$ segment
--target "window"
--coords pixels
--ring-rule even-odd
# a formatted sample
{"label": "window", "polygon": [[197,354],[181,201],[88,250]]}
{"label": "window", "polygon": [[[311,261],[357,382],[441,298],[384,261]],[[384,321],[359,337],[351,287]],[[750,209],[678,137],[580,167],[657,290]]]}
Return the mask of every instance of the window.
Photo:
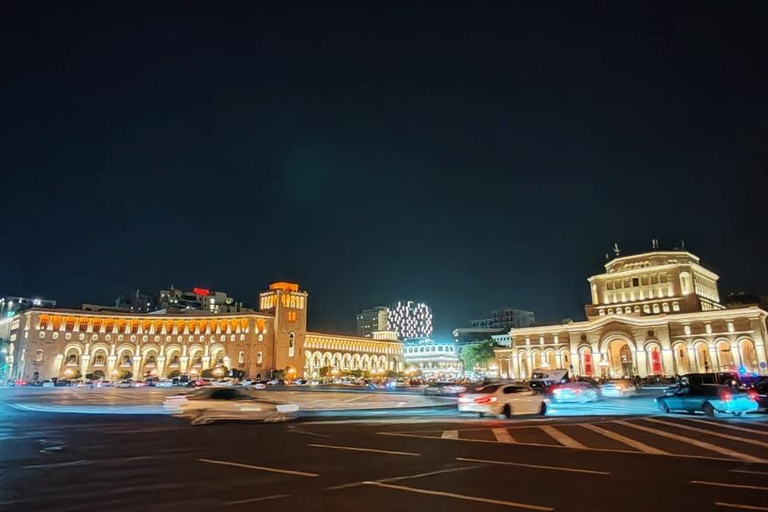
{"label": "window", "polygon": [[94,364],[95,365],[102,365],[102,367],[105,363],[105,357],[103,354],[99,354],[95,357]]}
{"label": "window", "polygon": [[653,313],[656,314],[660,313],[659,305],[657,304],[653,304]]}
{"label": "window", "polygon": [[44,361],[43,360],[43,350],[39,349],[36,352],[36,356],[35,361],[40,362]]}
{"label": "window", "polygon": [[151,355],[147,357],[147,364],[156,364],[156,357],[153,355]]}
{"label": "window", "polygon": [[678,302],[673,302],[672,306],[672,310],[676,312],[680,311],[680,307]]}
{"label": "window", "polygon": [[641,277],[641,282],[643,286],[647,286],[649,283],[649,277],[646,275],[645,275]]}
{"label": "window", "polygon": [[200,356],[195,356],[193,359],[193,364],[202,364],[202,357]]}
{"label": "window", "polygon": [[179,356],[177,355],[175,355],[171,357],[170,364],[173,365],[178,365],[179,363]]}
{"label": "window", "polygon": [[239,354],[238,359],[238,363],[240,364],[244,364],[245,355],[243,351],[240,351]]}
{"label": "window", "polygon": [[289,336],[288,357],[294,357],[295,355],[295,334],[290,332]]}
{"label": "window", "polygon": [[122,359],[122,364],[125,365],[130,365],[131,363],[132,357],[129,355],[125,355]]}
{"label": "window", "polygon": [[658,276],[654,274],[655,275],[651,275],[651,284],[658,284]]}
{"label": "window", "polygon": [[632,278],[632,285],[633,287],[637,287],[640,286],[640,282],[639,277],[636,277]]}
{"label": "window", "polygon": [[59,333],[58,332],[54,332],[52,335],[52,337],[54,340],[58,339],[59,335]]}
{"label": "window", "polygon": [[262,364],[263,359],[263,355],[261,351],[260,350],[257,354],[257,364]]}
{"label": "window", "polygon": [[75,354],[71,354],[67,356],[66,364],[77,364],[78,362],[78,356]]}
{"label": "window", "polygon": [[670,311],[669,306],[669,304],[665,302],[665,303],[662,304],[662,308],[663,312],[667,313]]}

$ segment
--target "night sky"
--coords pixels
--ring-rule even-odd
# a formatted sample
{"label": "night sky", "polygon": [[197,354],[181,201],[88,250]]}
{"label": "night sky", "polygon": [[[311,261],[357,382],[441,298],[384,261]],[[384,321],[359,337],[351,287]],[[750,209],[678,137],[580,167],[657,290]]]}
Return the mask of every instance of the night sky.
{"label": "night sky", "polygon": [[654,237],[667,249],[681,241],[721,278],[721,294],[736,290],[767,292],[764,174],[768,163],[768,42],[764,2],[625,5],[561,2],[440,3],[407,6],[276,2],[92,2],[67,8],[46,6],[42,2],[10,1],[0,3],[0,169],[2,180],[0,295],[42,296],[72,307],[84,302],[111,304],[118,293],[201,286],[227,292],[250,306],[271,280],[294,280],[310,293],[310,328],[353,333],[358,309],[411,297],[431,304],[440,336],[502,305],[534,310],[540,322],[582,317],[589,293],[586,277],[599,272],[614,241],[627,253],[648,249]]}

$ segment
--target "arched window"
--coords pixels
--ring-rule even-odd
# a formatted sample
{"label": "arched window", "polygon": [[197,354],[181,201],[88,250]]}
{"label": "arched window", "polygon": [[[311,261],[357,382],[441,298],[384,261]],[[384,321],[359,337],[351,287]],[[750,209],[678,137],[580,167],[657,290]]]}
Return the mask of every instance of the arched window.
{"label": "arched window", "polygon": [[36,356],[35,361],[40,362],[44,361],[43,360],[43,351],[42,349],[38,349],[36,352]]}
{"label": "arched window", "polygon": [[156,357],[153,355],[151,355],[147,357],[147,359],[146,363],[149,364],[156,364]]}
{"label": "arched window", "polygon": [[665,302],[662,304],[662,308],[663,312],[667,313],[670,311],[669,304]]}
{"label": "arched window", "polygon": [[77,354],[69,354],[67,357],[66,364],[77,364],[78,362],[78,358]]}
{"label": "arched window", "polygon": [[202,364],[202,357],[198,355],[193,358],[193,364]]}
{"label": "arched window", "polygon": [[224,364],[224,360],[223,356],[219,356],[216,361],[217,366],[218,365],[222,365]]}
{"label": "arched window", "polygon": [[104,365],[105,363],[105,356],[101,353],[97,355],[96,356],[94,360],[94,365]]}
{"label": "arched window", "polygon": [[122,360],[122,364],[124,365],[128,365],[131,364],[132,356],[127,354],[128,355],[123,356]]}
{"label": "arched window", "polygon": [[673,302],[672,306],[672,310],[676,312],[678,312],[680,311],[680,307],[678,302]]}
{"label": "arched window", "polygon": [[257,354],[257,364],[262,364],[263,359],[263,355],[261,351],[260,350]]}
{"label": "arched window", "polygon": [[659,305],[657,304],[653,304],[653,313],[656,314],[660,313]]}
{"label": "arched window", "polygon": [[245,354],[243,351],[240,351],[238,357],[238,363],[240,364],[244,364]]}
{"label": "arched window", "polygon": [[289,335],[288,357],[294,357],[295,353],[295,335],[292,331]]}
{"label": "arched window", "polygon": [[171,357],[170,364],[173,365],[178,365],[180,361],[180,359],[178,355],[174,355]]}

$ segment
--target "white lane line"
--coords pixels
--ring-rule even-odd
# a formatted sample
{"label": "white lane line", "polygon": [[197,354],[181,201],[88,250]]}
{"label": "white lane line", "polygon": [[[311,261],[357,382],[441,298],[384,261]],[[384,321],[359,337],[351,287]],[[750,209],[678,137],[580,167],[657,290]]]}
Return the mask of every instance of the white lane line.
{"label": "white lane line", "polygon": [[632,428],[692,445],[708,450],[720,453],[734,458],[751,462],[764,463],[768,463],[768,460],[761,459],[759,458],[695,439],[648,427],[627,422],[628,421],[617,420],[616,423]]}
{"label": "white lane line", "polygon": [[579,449],[583,449],[587,448],[587,447],[564,433],[551,426],[542,426],[539,428],[560,443],[565,446],[571,448]]}
{"label": "white lane line", "polygon": [[611,473],[602,471],[588,470],[583,469],[541,465],[536,465],[521,463],[503,461],[499,461],[479,459],[457,457],[456,460],[470,462],[484,463],[488,464],[503,465],[525,467],[529,468],[550,470],[570,472],[601,475],[610,475]]}
{"label": "white lane line", "polygon": [[732,484],[719,482],[703,481],[694,480],[690,482],[692,484],[705,485],[721,487],[732,488],[746,489],[768,491],[768,487],[757,486],[742,484]]}
{"label": "white lane line", "polygon": [[622,443],[643,452],[647,453],[664,455],[668,455],[668,453],[664,451],[640,442],[612,431],[590,424],[581,424],[582,427],[609,438]]}
{"label": "white lane line", "polygon": [[369,481],[364,484],[369,485],[396,490],[420,494],[447,497],[461,500],[492,504],[522,509],[544,511],[553,511],[554,508],[508,501],[499,500],[470,496],[447,492],[430,490],[383,483],[381,482]]}
{"label": "white lane line", "polygon": [[345,400],[342,401],[344,402],[353,402],[367,398],[371,396],[370,394],[365,394],[357,397]]}
{"label": "white lane line", "polygon": [[730,508],[734,509],[749,510],[764,511],[768,511],[768,507],[764,507],[751,505],[730,503],[724,502],[715,502],[715,505],[718,506]]}
{"label": "white lane line", "polygon": [[[469,466],[440,470],[417,474],[386,478],[376,481],[379,482],[392,482],[404,480],[415,479],[435,475],[469,470],[481,468],[486,466],[476,466]],[[336,490],[365,485],[367,481],[360,481],[329,487],[324,490]]]}
{"label": "white lane line", "polygon": [[503,443],[515,443],[515,441],[507,429],[503,428],[493,428],[492,431],[497,441]]}
{"label": "white lane line", "polygon": [[21,469],[39,469],[71,466],[88,465],[96,464],[98,461],[89,461],[82,459],[80,460],[70,461],[66,462],[52,463],[32,465],[21,466]]}
{"label": "white lane line", "polygon": [[730,472],[747,474],[768,475],[768,472],[763,471],[747,470],[735,469],[730,471]]}
{"label": "white lane line", "polygon": [[685,418],[686,422],[687,421],[695,422],[712,426],[727,428],[740,431],[747,432],[753,434],[768,436],[768,432],[760,431],[753,429],[733,425],[726,423],[716,422],[698,419],[689,418]]}
{"label": "white lane line", "polygon": [[341,450],[355,451],[360,452],[369,452],[387,454],[393,455],[414,456],[422,456],[418,453],[409,452],[393,451],[374,449],[368,448],[363,448],[343,446],[334,445],[314,444],[307,444],[308,447],[323,448]]}
{"label": "white lane line", "polygon": [[731,435],[704,429],[676,423],[652,418],[644,418],[647,421],[692,431],[727,439],[768,448],[768,443],[747,438],[743,436],[739,437]]}
{"label": "white lane line", "polygon": [[312,473],[289,470],[244,464],[235,462],[223,461],[199,458],[198,461],[213,464],[223,465],[264,471],[277,473],[288,474],[307,477],[316,477],[320,475]]}
{"label": "white lane line", "polygon": [[277,499],[283,498],[292,496],[289,494],[277,494],[279,495],[274,495],[247,499],[225,502],[222,504],[225,506],[237,505],[242,504],[252,503]]}
{"label": "white lane line", "polygon": [[458,430],[446,430],[448,431],[443,431],[441,437],[445,439],[458,439]]}

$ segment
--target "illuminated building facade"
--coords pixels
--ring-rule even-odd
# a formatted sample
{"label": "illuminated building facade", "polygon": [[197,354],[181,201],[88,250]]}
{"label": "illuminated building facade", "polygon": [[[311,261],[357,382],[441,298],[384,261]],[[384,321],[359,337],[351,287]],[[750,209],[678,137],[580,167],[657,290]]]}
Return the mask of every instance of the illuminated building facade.
{"label": "illuminated building facade", "polygon": [[389,309],[388,314],[388,330],[396,332],[399,339],[420,338],[427,338],[431,337],[433,331],[432,316],[431,310],[426,304],[409,301],[402,301],[392,305]]}
{"label": "illuminated building facade", "polygon": [[592,302],[585,307],[587,321],[514,329],[510,331],[511,347],[495,349],[502,375],[522,379],[530,377],[532,370],[538,368],[569,369],[574,375],[617,377],[685,374],[690,372],[735,371],[768,375],[766,356],[766,321],[768,313],[754,304],[726,309],[720,302],[717,275],[700,265],[700,259],[689,252],[676,250],[653,252],[616,258],[605,264],[605,273],[589,278]]}
{"label": "illuminated building facade", "polygon": [[463,367],[456,342],[451,341],[438,341],[427,338],[422,339],[413,339],[405,341],[403,347],[403,353],[406,364],[406,371],[411,372],[420,371],[422,377],[430,379],[446,379],[460,377]]}
{"label": "illuminated building facade", "polygon": [[306,332],[308,294],[293,283],[272,283],[267,291],[260,294],[258,311],[213,314],[209,311],[165,312],[150,314],[34,308],[3,321],[0,329],[7,330],[10,344],[6,360],[11,378],[28,380],[91,375],[110,380],[131,375],[137,378],[152,376],[201,375],[204,370],[212,370],[215,376],[229,369],[243,370],[251,378],[266,378],[274,370],[284,370],[289,378],[310,376],[318,353],[322,363],[327,353],[333,362],[338,351],[342,366],[346,361],[364,370],[402,369],[402,345],[399,341],[379,340]]}

